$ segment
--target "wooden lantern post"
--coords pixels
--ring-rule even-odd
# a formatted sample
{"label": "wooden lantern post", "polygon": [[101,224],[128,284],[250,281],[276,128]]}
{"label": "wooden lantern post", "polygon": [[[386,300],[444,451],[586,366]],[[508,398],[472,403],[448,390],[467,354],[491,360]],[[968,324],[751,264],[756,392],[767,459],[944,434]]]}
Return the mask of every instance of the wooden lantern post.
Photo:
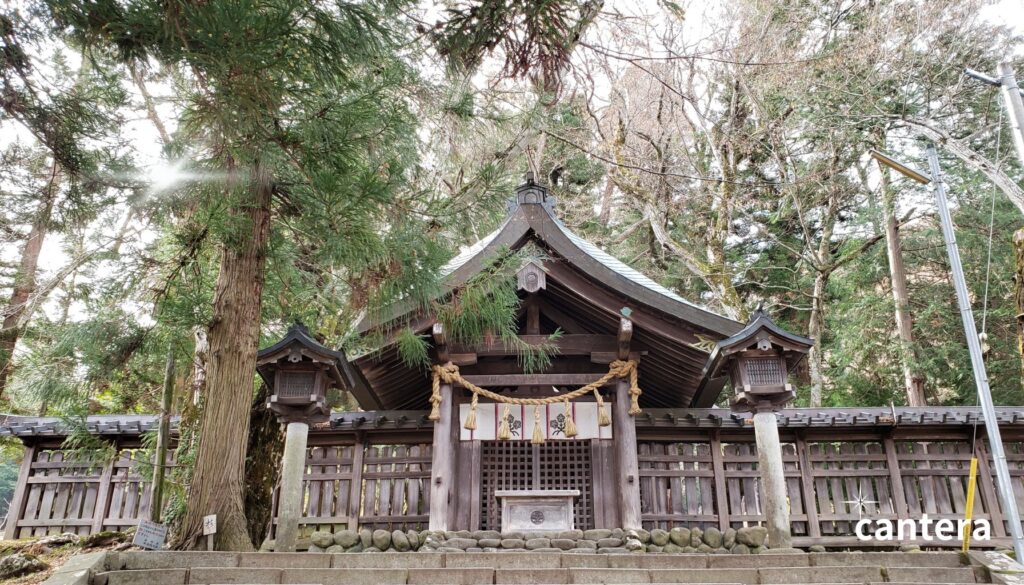
{"label": "wooden lantern post", "polygon": [[275,345],[258,353],[257,370],[272,392],[266,406],[277,415],[280,422],[287,425],[286,430],[278,503],[278,518],[275,536],[275,552],[291,552],[295,550],[303,504],[303,480],[305,472],[309,424],[325,422],[330,419],[330,409],[326,401],[327,390],[333,387],[345,387],[341,366],[345,360],[343,354],[330,350],[313,339],[303,325],[297,324],[291,327],[285,337]]}
{"label": "wooden lantern post", "polygon": [[768,531],[768,543],[771,548],[792,548],[790,515],[783,458],[776,413],[796,395],[788,381],[788,374],[804,357],[812,345],[812,340],[789,333],[777,326],[759,306],[745,328],[733,336],[717,343],[705,369],[713,376],[727,372],[731,380],[732,390],[731,405],[733,410],[743,412],[752,411],[762,492],[762,505]]}

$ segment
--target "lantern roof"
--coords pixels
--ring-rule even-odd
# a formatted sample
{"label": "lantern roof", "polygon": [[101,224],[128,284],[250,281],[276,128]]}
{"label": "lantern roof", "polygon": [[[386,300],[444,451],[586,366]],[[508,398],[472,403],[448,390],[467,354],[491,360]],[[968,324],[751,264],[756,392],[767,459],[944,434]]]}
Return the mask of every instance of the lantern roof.
{"label": "lantern roof", "polygon": [[752,314],[746,326],[733,335],[717,342],[704,367],[701,389],[714,386],[720,389],[726,383],[722,371],[730,355],[755,346],[761,339],[766,339],[781,349],[781,353],[786,359],[788,368],[791,372],[803,359],[813,345],[813,339],[795,334],[787,331],[775,323],[760,304]]}
{"label": "lantern roof", "polygon": [[341,388],[350,389],[355,385],[355,379],[345,354],[341,351],[332,350],[316,340],[302,323],[296,322],[289,329],[285,336],[272,346],[257,351],[257,370],[268,386],[273,384],[273,365],[285,358],[294,363],[306,359],[312,362],[327,365],[327,372],[334,384]]}

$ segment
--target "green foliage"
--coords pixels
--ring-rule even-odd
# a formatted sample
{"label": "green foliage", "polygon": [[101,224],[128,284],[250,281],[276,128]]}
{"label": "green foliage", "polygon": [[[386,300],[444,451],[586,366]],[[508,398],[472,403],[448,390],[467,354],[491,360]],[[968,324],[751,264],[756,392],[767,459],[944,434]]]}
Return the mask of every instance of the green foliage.
{"label": "green foliage", "polygon": [[550,366],[552,356],[558,349],[550,343],[562,334],[557,331],[549,337],[548,343],[534,345],[523,342],[518,335],[518,315],[521,301],[518,295],[517,272],[527,262],[543,262],[544,256],[535,247],[527,246],[516,251],[500,250],[486,268],[477,273],[459,290],[443,302],[433,304],[434,313],[452,342],[470,345],[482,345],[492,338],[500,339],[505,346],[516,350],[519,363],[525,373],[542,372]]}
{"label": "green foliage", "polygon": [[395,337],[395,343],[400,357],[403,363],[409,366],[422,367],[426,368],[430,365],[429,352],[430,345],[426,335],[417,334],[408,328],[402,328]]}
{"label": "green foliage", "polygon": [[530,75],[542,81],[540,85],[545,91],[556,91],[561,82],[561,77],[568,64],[572,50],[603,4],[599,1],[585,0],[531,2],[501,1],[475,1],[454,3],[446,9],[447,17],[437,30],[431,32],[439,53],[446,58],[453,69],[460,72],[471,72],[476,70],[491,51],[500,46],[504,54],[504,65],[502,75],[515,78]]}

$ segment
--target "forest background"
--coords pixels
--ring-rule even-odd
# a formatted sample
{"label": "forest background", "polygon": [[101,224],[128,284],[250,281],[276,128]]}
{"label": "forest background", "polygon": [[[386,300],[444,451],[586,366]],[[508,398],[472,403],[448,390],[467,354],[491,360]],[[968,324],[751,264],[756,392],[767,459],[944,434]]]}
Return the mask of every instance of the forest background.
{"label": "forest background", "polygon": [[[428,298],[443,262],[499,225],[511,191],[529,169],[551,187],[560,217],[574,231],[692,301],[741,321],[762,302],[779,323],[816,341],[799,385],[798,406],[975,405],[974,385],[946,257],[930,194],[921,186],[879,169],[866,152],[879,148],[923,169],[923,139],[937,141],[954,208],[954,218],[996,404],[1024,404],[1024,234],[1024,179],[997,90],[963,76],[965,66],[994,75],[997,63],[1009,59],[1023,75],[1024,2],[963,0],[729,0],[725,2],[471,1],[435,3],[227,0],[222,2],[19,0],[0,10],[0,412],[61,416],[72,426],[86,414],[157,412],[168,359],[175,365],[175,412],[185,415],[195,447],[178,455],[171,519],[180,523],[179,542],[187,542],[198,517],[184,503],[221,510],[241,536],[240,501],[208,502],[219,481],[239,482],[248,435],[210,422],[244,418],[260,398],[252,370],[253,351],[278,339],[290,323],[300,319],[330,346],[361,351],[349,332],[355,318],[405,294]],[[0,501],[14,479],[19,448],[8,442],[0,472]],[[224,451],[241,444],[243,459],[201,445],[216,436]],[[336,409],[354,408],[350,397],[337,396]],[[234,468],[233,478],[205,475]]]}

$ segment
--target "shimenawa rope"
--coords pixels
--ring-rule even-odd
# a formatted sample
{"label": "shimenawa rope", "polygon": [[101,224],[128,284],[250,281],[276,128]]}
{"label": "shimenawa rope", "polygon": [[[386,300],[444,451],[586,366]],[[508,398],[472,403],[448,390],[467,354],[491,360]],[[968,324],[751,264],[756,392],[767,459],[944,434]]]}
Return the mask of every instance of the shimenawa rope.
{"label": "shimenawa rope", "polygon": [[440,420],[440,406],[442,402],[440,387],[441,383],[458,384],[471,391],[473,395],[464,427],[471,430],[476,429],[476,410],[479,395],[505,405],[497,433],[497,438],[503,440],[510,438],[509,418],[511,404],[535,406],[534,416],[535,420],[532,443],[543,443],[543,436],[540,430],[540,406],[563,402],[565,420],[565,433],[567,437],[577,436],[577,431],[569,401],[593,392],[598,408],[600,426],[609,426],[611,422],[604,405],[604,401],[599,389],[613,379],[629,377],[630,408],[628,412],[632,417],[641,412],[638,401],[641,391],[638,385],[638,363],[634,360],[617,360],[610,363],[608,372],[597,380],[578,389],[561,395],[543,398],[517,398],[501,395],[471,383],[462,376],[457,365],[450,364],[432,366],[432,392],[430,400],[432,408],[428,418],[433,421]]}

